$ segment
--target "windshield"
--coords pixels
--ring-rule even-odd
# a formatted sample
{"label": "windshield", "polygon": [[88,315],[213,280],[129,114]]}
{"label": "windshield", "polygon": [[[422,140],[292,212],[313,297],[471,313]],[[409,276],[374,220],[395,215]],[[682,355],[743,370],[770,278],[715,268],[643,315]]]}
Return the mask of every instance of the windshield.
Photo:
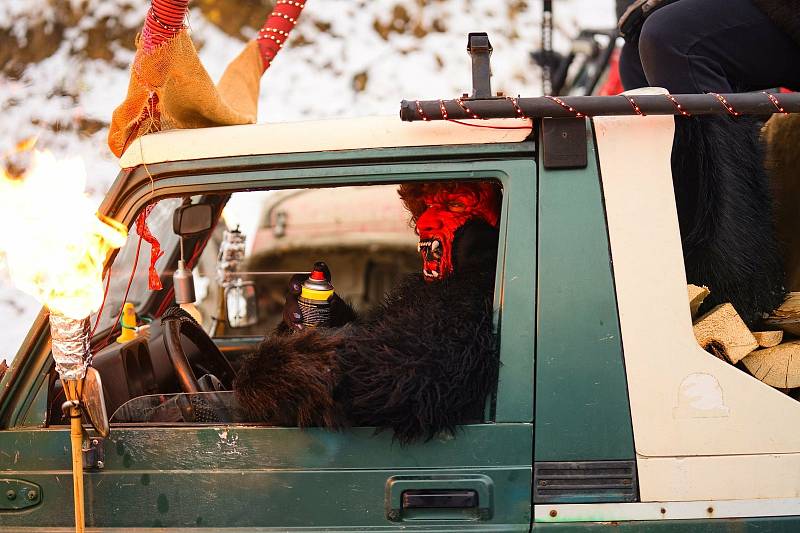
{"label": "windshield", "polygon": [[[129,238],[115,258],[110,271],[111,277],[100,321],[96,330],[101,331],[113,325],[124,303],[126,288],[131,278],[132,271],[136,263],[127,300],[135,305],[137,313],[142,311],[141,307],[148,299],[150,292],[148,285],[148,271],[150,263],[151,245],[144,241],[137,235],[135,221],[129,230]],[[173,213],[181,203],[181,198],[169,198],[158,201],[147,219],[149,229],[159,242],[164,253],[156,263],[157,270],[160,276],[178,244],[179,238],[173,231],[172,226]],[[96,319],[95,314],[92,318],[92,325]],[[102,283],[109,283],[106,277]],[[137,247],[139,252],[137,261]]]}

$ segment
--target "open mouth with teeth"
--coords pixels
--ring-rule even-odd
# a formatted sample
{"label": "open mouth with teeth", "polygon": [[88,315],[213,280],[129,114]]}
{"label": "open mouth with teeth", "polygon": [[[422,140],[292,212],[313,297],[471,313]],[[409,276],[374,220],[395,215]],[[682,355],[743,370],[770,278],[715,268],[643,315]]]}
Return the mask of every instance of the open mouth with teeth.
{"label": "open mouth with teeth", "polygon": [[442,265],[442,260],[444,248],[440,239],[432,239],[420,240],[417,247],[423,261],[423,275],[429,279],[436,279],[442,276],[443,272]]}

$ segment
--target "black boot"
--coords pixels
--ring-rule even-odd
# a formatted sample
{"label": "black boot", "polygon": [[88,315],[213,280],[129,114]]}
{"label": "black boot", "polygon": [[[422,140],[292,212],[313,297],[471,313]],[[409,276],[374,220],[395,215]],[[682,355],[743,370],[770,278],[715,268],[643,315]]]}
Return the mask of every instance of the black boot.
{"label": "black boot", "polygon": [[674,187],[688,283],[708,286],[711,292],[701,311],[722,303],[731,302],[748,326],[757,323],[764,313],[768,313],[782,303],[786,293],[782,262],[773,227],[772,203],[768,179],[763,163],[764,151],[760,141],[758,121],[751,117],[717,116],[675,117],[676,129],[671,161]]}

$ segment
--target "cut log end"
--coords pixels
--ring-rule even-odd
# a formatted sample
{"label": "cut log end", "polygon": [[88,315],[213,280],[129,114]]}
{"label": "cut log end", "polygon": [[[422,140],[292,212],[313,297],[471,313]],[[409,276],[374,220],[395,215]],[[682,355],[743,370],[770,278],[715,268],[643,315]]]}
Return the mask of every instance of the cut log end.
{"label": "cut log end", "polygon": [[742,362],[752,375],[763,382],[773,387],[781,389],[789,389],[800,387],[800,341],[790,341],[776,346],[755,351],[743,358]]}
{"label": "cut log end", "polygon": [[694,325],[694,334],[701,347],[720,358],[729,362],[735,364],[758,347],[758,342],[731,304],[727,303],[715,307],[696,321]]}
{"label": "cut log end", "polygon": [[778,328],[790,334],[800,336],[800,292],[791,292],[787,297],[782,305],[776,309],[765,319],[764,323],[770,327]]}
{"label": "cut log end", "polygon": [[761,348],[770,348],[778,345],[782,342],[783,338],[783,331],[779,330],[775,331],[753,332],[753,335]]}
{"label": "cut log end", "polygon": [[700,306],[705,299],[710,293],[709,289],[704,286],[698,286],[690,284],[687,287],[691,316],[693,320],[696,318]]}

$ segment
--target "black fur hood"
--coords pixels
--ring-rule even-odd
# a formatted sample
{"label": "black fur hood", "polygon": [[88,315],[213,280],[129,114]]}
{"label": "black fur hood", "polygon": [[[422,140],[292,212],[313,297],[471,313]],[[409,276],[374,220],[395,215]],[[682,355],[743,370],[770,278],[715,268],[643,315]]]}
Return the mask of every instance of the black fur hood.
{"label": "black fur hood", "polygon": [[800,0],[753,0],[753,3],[767,15],[777,26],[790,35],[797,44],[800,45]]}

